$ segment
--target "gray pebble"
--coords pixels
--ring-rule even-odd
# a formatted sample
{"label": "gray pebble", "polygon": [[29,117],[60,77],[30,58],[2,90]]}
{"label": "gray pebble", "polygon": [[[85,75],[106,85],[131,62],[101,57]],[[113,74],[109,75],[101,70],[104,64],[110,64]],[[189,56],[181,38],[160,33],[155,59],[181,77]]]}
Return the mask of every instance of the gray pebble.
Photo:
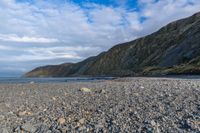
{"label": "gray pebble", "polygon": [[22,125],[21,129],[28,132],[33,133],[35,133],[37,129],[32,125],[29,123],[24,123],[26,124]]}

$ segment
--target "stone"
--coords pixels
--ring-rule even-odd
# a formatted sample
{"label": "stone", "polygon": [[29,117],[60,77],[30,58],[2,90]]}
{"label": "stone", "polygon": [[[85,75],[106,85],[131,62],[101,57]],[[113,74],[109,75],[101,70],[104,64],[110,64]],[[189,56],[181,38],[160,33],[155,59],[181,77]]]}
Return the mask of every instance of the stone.
{"label": "stone", "polygon": [[141,89],[144,89],[144,86],[140,86]]}
{"label": "stone", "polygon": [[1,115],[0,116],[0,121],[4,120],[5,116]]}
{"label": "stone", "polygon": [[139,96],[139,93],[133,93],[134,96]]}
{"label": "stone", "polygon": [[80,131],[82,131],[88,129],[84,126],[82,126],[77,129]]}
{"label": "stone", "polygon": [[84,87],[80,89],[80,91],[85,92],[91,92],[91,89],[89,88]]}
{"label": "stone", "polygon": [[53,131],[49,130],[45,133],[53,133],[51,132]]}
{"label": "stone", "polygon": [[32,112],[28,111],[19,111],[17,115],[19,116],[32,115]]}
{"label": "stone", "polygon": [[52,97],[52,100],[56,101],[56,97]]}
{"label": "stone", "polygon": [[152,126],[156,126],[157,125],[155,121],[153,120],[152,119],[151,124]]}
{"label": "stone", "polygon": [[79,120],[80,125],[81,124],[84,124],[85,122],[85,118],[83,118]]}
{"label": "stone", "polygon": [[59,130],[55,129],[53,129],[52,132],[55,133],[61,133]]}
{"label": "stone", "polygon": [[64,127],[59,129],[62,133],[67,133],[68,129],[67,127]]}
{"label": "stone", "polygon": [[34,84],[36,82],[32,81],[31,80],[30,84]]}
{"label": "stone", "polygon": [[16,132],[20,132],[20,126],[18,126],[14,128],[13,131]]}
{"label": "stone", "polygon": [[104,128],[104,126],[101,122],[100,124],[95,125],[95,128]]}
{"label": "stone", "polygon": [[65,118],[61,117],[57,120],[58,122],[58,123],[62,125],[63,124],[66,122]]}
{"label": "stone", "polygon": [[107,92],[103,89],[99,91],[101,92],[99,93],[105,94]]}
{"label": "stone", "polygon": [[156,126],[155,131],[155,133],[161,133],[161,132],[158,126]]}
{"label": "stone", "polygon": [[194,124],[196,125],[200,125],[200,121],[195,121]]}
{"label": "stone", "polygon": [[49,130],[49,129],[48,125],[44,124],[39,124],[37,129],[36,133],[44,133]]}
{"label": "stone", "polygon": [[32,125],[29,123],[24,123],[26,124],[22,125],[21,129],[28,132],[32,133],[36,132],[37,129]]}
{"label": "stone", "polygon": [[0,133],[9,133],[8,129],[6,128],[2,128],[1,130],[0,128]]}

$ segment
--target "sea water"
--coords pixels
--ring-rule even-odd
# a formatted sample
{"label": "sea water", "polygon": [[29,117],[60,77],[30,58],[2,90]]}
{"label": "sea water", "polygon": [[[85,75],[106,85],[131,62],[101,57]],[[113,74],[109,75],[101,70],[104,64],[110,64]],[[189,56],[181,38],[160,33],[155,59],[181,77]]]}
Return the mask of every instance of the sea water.
{"label": "sea water", "polygon": [[0,84],[5,84],[9,83],[10,85],[10,83],[15,84],[32,83],[60,83],[77,82],[90,82],[103,80],[107,80],[114,79],[113,77],[74,77],[58,78],[29,78],[13,77],[9,77],[3,78],[5,77],[0,77]]}

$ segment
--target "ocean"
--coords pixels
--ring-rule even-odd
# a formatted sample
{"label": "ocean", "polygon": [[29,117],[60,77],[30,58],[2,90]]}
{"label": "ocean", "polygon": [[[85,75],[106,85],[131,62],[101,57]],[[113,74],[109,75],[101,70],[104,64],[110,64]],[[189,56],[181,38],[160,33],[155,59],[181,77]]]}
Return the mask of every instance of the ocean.
{"label": "ocean", "polygon": [[[92,82],[96,81],[107,80],[116,79],[116,77],[72,77],[56,78],[31,78],[15,77],[0,77],[0,84],[17,84],[34,83],[61,83],[78,82]],[[189,80],[187,79],[194,80],[200,80],[200,74],[199,76],[197,75],[193,76],[193,75],[186,76],[188,75],[172,75],[174,76],[169,76],[153,77],[145,77],[148,78],[163,78],[172,79],[176,79]],[[135,78],[142,78],[140,77],[132,77]]]}
{"label": "ocean", "polygon": [[33,83],[60,83],[77,82],[90,82],[97,81],[106,80],[115,79],[112,77],[74,77],[58,78],[27,78],[13,77],[9,77],[3,78],[5,77],[0,77],[0,84],[16,84]]}

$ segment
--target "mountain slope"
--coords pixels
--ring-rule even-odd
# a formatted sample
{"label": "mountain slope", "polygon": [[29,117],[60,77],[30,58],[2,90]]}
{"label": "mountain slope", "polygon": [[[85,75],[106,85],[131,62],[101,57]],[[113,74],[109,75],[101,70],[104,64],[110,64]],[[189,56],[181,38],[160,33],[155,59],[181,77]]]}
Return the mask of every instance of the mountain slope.
{"label": "mountain slope", "polygon": [[[30,72],[24,75],[28,77],[49,76],[57,77],[64,76],[115,76],[124,76],[147,75],[176,74],[200,74],[200,69],[199,71],[200,63],[200,13],[193,14],[193,16],[173,22],[162,28],[158,31],[152,34],[142,38],[129,42],[122,44],[117,45],[112,48],[108,51],[104,52],[97,56],[91,57],[81,62],[64,66],[60,65],[52,67],[50,71],[48,67],[43,67],[37,68]],[[45,73],[47,70],[48,74]],[[59,68],[62,67],[62,69]]]}

